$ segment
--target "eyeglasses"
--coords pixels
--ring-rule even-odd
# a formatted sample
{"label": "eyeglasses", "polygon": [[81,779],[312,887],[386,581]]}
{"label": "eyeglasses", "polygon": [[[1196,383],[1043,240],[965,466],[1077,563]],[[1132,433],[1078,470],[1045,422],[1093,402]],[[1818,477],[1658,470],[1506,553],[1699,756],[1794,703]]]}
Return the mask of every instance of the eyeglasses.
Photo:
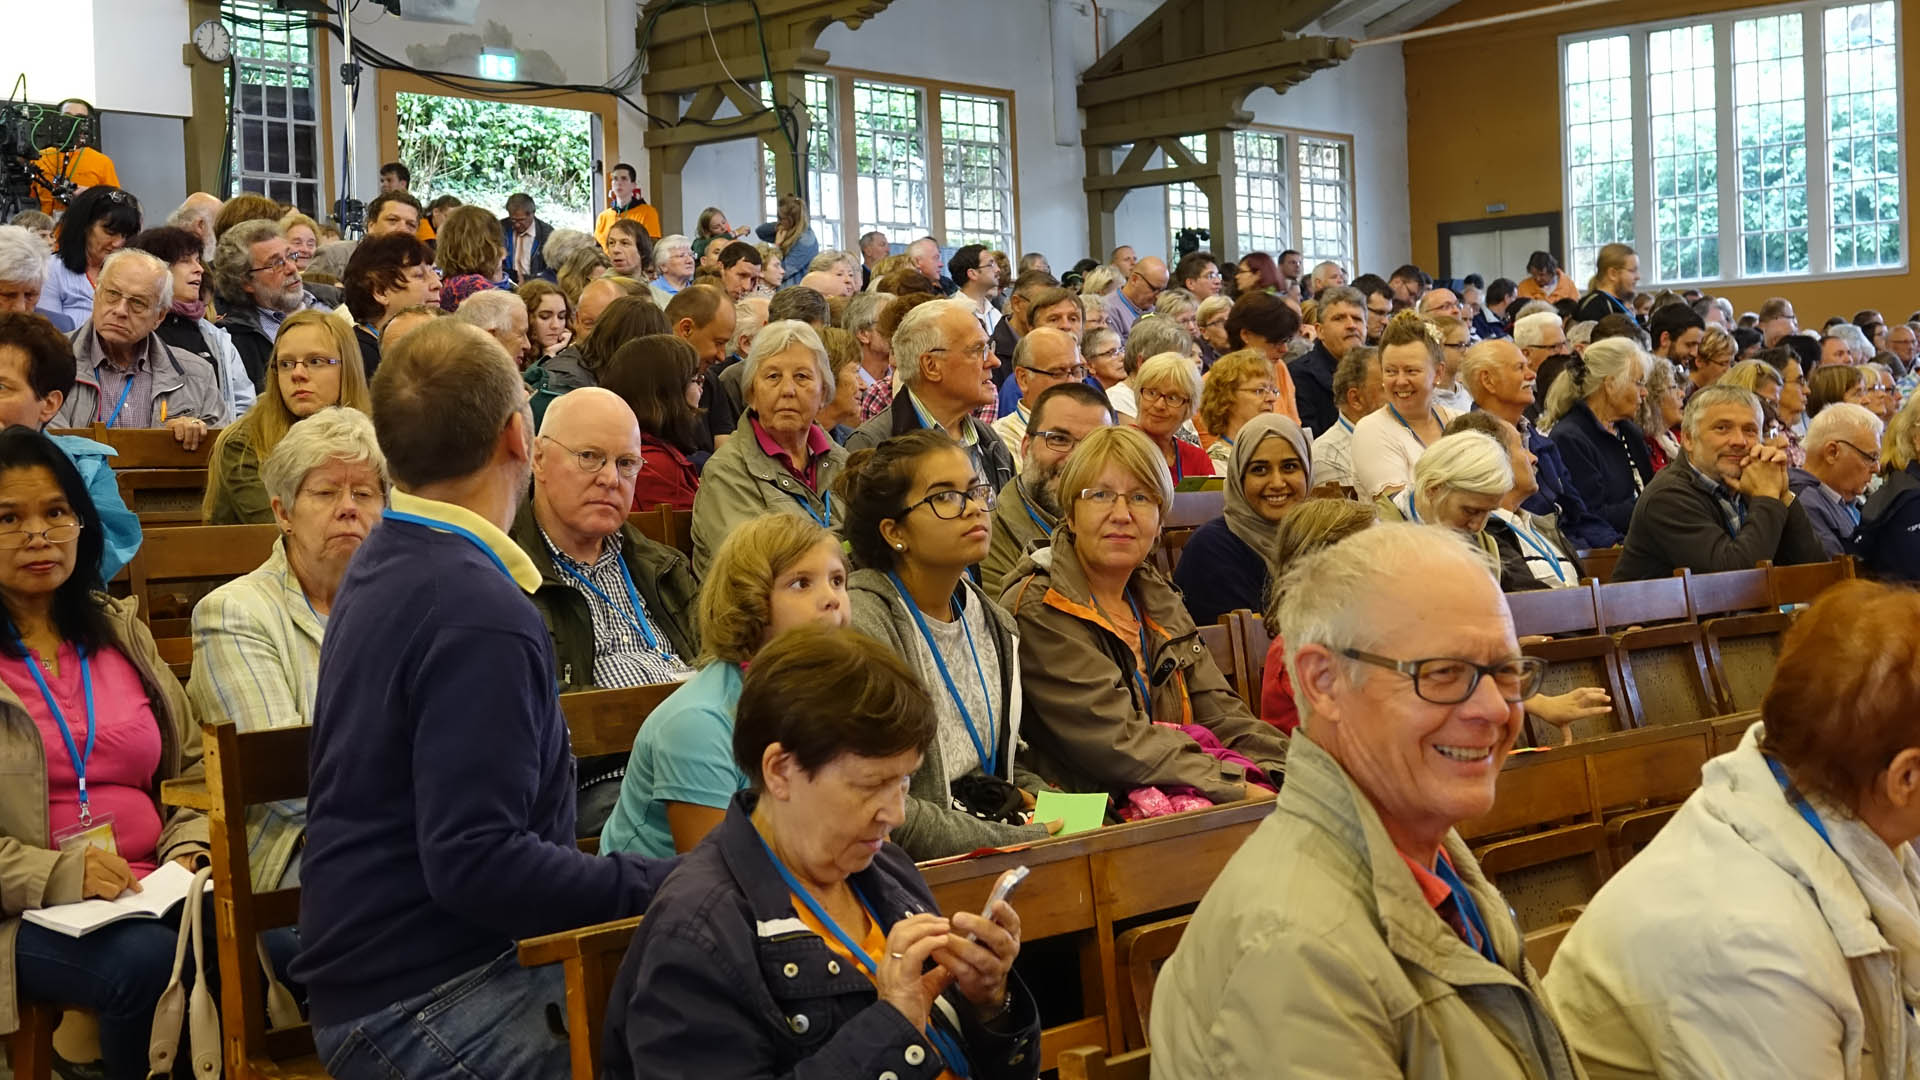
{"label": "eyeglasses", "polygon": [[1546,670],[1546,661],[1536,657],[1521,657],[1488,666],[1456,658],[1431,658],[1408,661],[1400,661],[1356,649],[1339,649],[1341,655],[1353,660],[1398,672],[1411,677],[1415,695],[1433,704],[1450,705],[1464,702],[1472,695],[1483,677],[1491,676],[1503,699],[1511,704],[1523,701],[1539,692]]}
{"label": "eyeglasses", "polygon": [[1263,385],[1251,387],[1240,387],[1237,392],[1250,393],[1258,397],[1265,398],[1277,397],[1278,391],[1277,387],[1270,385]]}
{"label": "eyeglasses", "polygon": [[1192,399],[1186,395],[1151,389],[1143,389],[1138,392],[1139,399],[1144,403],[1161,404],[1168,404],[1178,407],[1185,407]]}
{"label": "eyeglasses", "polygon": [[1859,455],[1870,464],[1878,464],[1880,456],[1876,453],[1870,453],[1856,446],[1847,440],[1836,438],[1835,442],[1846,447]]}
{"label": "eyeglasses", "polygon": [[290,268],[297,269],[287,255],[281,254],[263,265],[249,268],[249,273],[272,272],[280,272]]}
{"label": "eyeglasses", "polygon": [[637,455],[624,455],[611,459],[606,453],[596,450],[579,450],[569,447],[550,436],[542,435],[538,437],[554,443],[568,453],[582,472],[591,475],[598,475],[612,459],[617,475],[623,479],[633,479],[642,467],[642,458]]}
{"label": "eyeglasses", "polygon": [[1022,369],[1052,378],[1065,380],[1070,379],[1084,379],[1088,373],[1087,367],[1083,364],[1077,364],[1065,369],[1045,369],[1023,364],[1018,366]]}
{"label": "eyeglasses", "polygon": [[[1079,498],[1092,504],[1101,509],[1111,508],[1123,496],[1119,493],[1105,488],[1085,488],[1080,491]],[[1158,510],[1160,505],[1157,495],[1142,490],[1124,494],[1128,510],[1133,513],[1139,513],[1149,509]]]}
{"label": "eyeglasses", "polygon": [[290,373],[299,368],[305,368],[316,371],[322,368],[339,366],[340,362],[339,357],[315,356],[302,358],[279,358],[274,361],[275,366],[280,372]]}
{"label": "eyeglasses", "polygon": [[48,542],[54,544],[62,544],[76,541],[82,529],[82,523],[74,523],[57,525],[41,530],[12,530],[0,532],[0,549],[16,549],[24,547],[35,537],[43,537]]}
{"label": "eyeglasses", "polygon": [[1030,431],[1027,436],[1040,440],[1051,450],[1057,453],[1068,453],[1080,443],[1081,439],[1065,431],[1059,430]]}
{"label": "eyeglasses", "polygon": [[95,307],[109,309],[124,303],[128,312],[135,317],[142,317],[154,309],[154,302],[142,297],[134,296],[106,286],[97,291]]}
{"label": "eyeglasses", "polygon": [[1092,354],[1091,359],[1103,359],[1123,355],[1125,347],[1117,345],[1108,349]]}
{"label": "eyeglasses", "polygon": [[965,357],[977,360],[984,360],[990,351],[990,341],[983,340],[976,345],[960,348],[937,347],[926,350],[930,353],[957,353]]}
{"label": "eyeglasses", "polygon": [[952,520],[960,518],[965,512],[968,502],[978,503],[984,510],[991,511],[995,508],[997,501],[996,491],[991,485],[983,483],[964,489],[951,489],[934,492],[902,508],[894,517],[901,518],[924,505],[939,519]]}

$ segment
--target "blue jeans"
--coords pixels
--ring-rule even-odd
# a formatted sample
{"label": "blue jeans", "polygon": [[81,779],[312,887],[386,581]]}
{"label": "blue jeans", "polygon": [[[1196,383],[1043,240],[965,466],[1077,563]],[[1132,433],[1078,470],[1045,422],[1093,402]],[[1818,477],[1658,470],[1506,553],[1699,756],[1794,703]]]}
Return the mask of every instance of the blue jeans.
{"label": "blue jeans", "polygon": [[569,1042],[548,1023],[548,1005],[564,1009],[564,984],[560,967],[521,968],[512,949],[486,965],[454,977],[430,990],[344,1024],[313,1027],[319,1057],[335,1080],[420,1080],[444,1077],[466,1077],[478,1080],[566,1080],[570,1075]]}
{"label": "blue jeans", "polygon": [[[142,1080],[148,1074],[148,1054],[155,1005],[169,978],[179,929],[178,912],[159,919],[131,919],[109,925],[76,939],[23,921],[15,945],[16,978],[20,998],[85,1009],[98,1015],[103,1066],[110,1077]],[[218,958],[211,938],[215,923],[210,893],[205,901],[203,930],[207,936],[201,965],[212,993],[218,994]],[[283,979],[286,963],[298,947],[291,930],[278,930],[266,934],[270,956]],[[183,982],[191,987],[192,967],[183,972]],[[183,1033],[180,1057],[188,1058]]]}

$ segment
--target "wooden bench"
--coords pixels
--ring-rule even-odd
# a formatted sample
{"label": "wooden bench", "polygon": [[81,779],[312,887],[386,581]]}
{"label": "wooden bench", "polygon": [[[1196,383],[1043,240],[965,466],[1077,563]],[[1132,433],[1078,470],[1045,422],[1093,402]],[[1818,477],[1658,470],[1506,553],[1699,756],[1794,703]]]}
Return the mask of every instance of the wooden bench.
{"label": "wooden bench", "polygon": [[209,430],[194,450],[186,450],[168,429],[109,428],[97,423],[88,428],[57,430],[50,434],[74,435],[109,445],[116,453],[110,461],[124,504],[135,513],[144,528],[196,525],[202,522],[201,507],[207,484],[212,447],[221,429]]}
{"label": "wooden bench", "polygon": [[529,968],[553,964],[562,965],[572,1077],[592,1080],[597,1076],[607,1009],[614,980],[642,917],[637,916],[577,930],[545,935],[521,941],[518,946],[519,964]]}
{"label": "wooden bench", "polygon": [[574,756],[582,758],[630,752],[642,724],[650,712],[683,684],[675,682],[629,688],[579,691],[560,695],[558,699],[569,730]]}
{"label": "wooden bench", "polygon": [[269,1030],[256,938],[262,931],[299,925],[299,888],[279,888],[256,893],[252,881],[246,826],[248,807],[264,803],[303,798],[307,795],[310,728],[303,726],[242,733],[232,724],[203,725],[206,788],[211,804],[209,823],[220,975],[220,1006],[226,1075],[237,1080],[284,1080],[328,1075],[315,1055],[311,1029],[306,1023]]}
{"label": "wooden bench", "polygon": [[138,616],[148,624],[163,659],[182,679],[190,672],[192,651],[191,616],[193,605],[213,587],[251,572],[265,562],[281,532],[278,526],[271,524],[209,526],[193,525],[148,532],[126,571],[129,592],[139,603]]}
{"label": "wooden bench", "polygon": [[1098,1046],[1082,1046],[1063,1051],[1058,1060],[1058,1080],[1151,1080],[1150,1051],[1143,1049],[1112,1056]]}

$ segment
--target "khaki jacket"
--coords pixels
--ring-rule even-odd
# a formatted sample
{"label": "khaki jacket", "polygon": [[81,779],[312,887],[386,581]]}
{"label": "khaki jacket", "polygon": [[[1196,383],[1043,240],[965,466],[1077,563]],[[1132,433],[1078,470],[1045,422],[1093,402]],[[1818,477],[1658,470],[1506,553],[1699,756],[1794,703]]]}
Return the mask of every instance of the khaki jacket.
{"label": "khaki jacket", "polygon": [[1278,780],[1285,769],[1288,736],[1252,716],[1213,661],[1171,584],[1149,565],[1136,570],[1128,588],[1139,607],[1149,640],[1149,700],[1141,701],[1131,647],[1095,606],[1069,535],[1058,529],[1050,545],[1033,551],[1012,572],[1001,601],[1017,622],[1030,765],[1042,778],[1068,791],[1123,793],[1139,786],[1188,785],[1218,803],[1242,797],[1245,769],[1211,758],[1185,733],[1165,725],[1201,725]]}
{"label": "khaki jacket", "polygon": [[[18,1028],[18,1006],[14,967],[14,948],[22,911],[81,900],[83,864],[79,854],[63,854],[50,848],[45,752],[38,728],[10,688],[0,682],[0,1035]],[[201,736],[181,684],[164,663],[146,626],[135,619],[135,601],[103,599],[113,644],[139,671],[161,731],[161,760],[151,786],[163,825],[156,848],[159,861],[208,850],[208,824],[200,812],[158,805],[159,784],[165,780],[202,775]]]}
{"label": "khaki jacket", "polygon": [[1480,909],[1501,964],[1491,963],[1463,941],[1429,904],[1370,803],[1336,761],[1301,729],[1293,739],[1287,777],[1273,812],[1244,843],[1212,885],[1155,986],[1150,1035],[1155,1080],[1234,1080],[1285,1076],[1289,1080],[1354,1080],[1401,1076],[1423,1080],[1574,1080],[1582,1076],[1546,1004],[1509,907],[1454,831],[1445,837],[1445,852]]}
{"label": "khaki jacket", "polygon": [[692,513],[693,567],[696,577],[703,577],[722,540],[738,524],[770,512],[802,513],[833,528],[839,522],[828,496],[847,459],[848,450],[835,444],[821,457],[815,471],[816,485],[811,491],[762,449],[751,427],[752,413],[743,413],[734,436],[712,455],[703,470]]}
{"label": "khaki jacket", "polygon": [[989,552],[980,564],[981,585],[989,596],[999,597],[1009,576],[1034,543],[1046,544],[1058,522],[1054,517],[1029,499],[1022,479],[1018,475],[1001,489],[992,517]]}

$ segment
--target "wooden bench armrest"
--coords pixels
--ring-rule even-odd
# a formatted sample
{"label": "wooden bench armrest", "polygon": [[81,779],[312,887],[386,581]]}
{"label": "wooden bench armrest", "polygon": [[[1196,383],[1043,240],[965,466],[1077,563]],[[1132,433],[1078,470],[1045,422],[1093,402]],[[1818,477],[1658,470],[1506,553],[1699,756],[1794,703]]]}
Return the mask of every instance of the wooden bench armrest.
{"label": "wooden bench armrest", "polygon": [[160,798],[162,805],[196,810],[205,813],[211,812],[213,805],[212,796],[202,778],[164,780],[161,785]]}
{"label": "wooden bench armrest", "polygon": [[609,937],[630,940],[642,917],[633,917],[576,929],[525,939],[518,943],[518,959],[522,967],[536,967],[578,959],[584,952],[593,951],[594,942]]}

